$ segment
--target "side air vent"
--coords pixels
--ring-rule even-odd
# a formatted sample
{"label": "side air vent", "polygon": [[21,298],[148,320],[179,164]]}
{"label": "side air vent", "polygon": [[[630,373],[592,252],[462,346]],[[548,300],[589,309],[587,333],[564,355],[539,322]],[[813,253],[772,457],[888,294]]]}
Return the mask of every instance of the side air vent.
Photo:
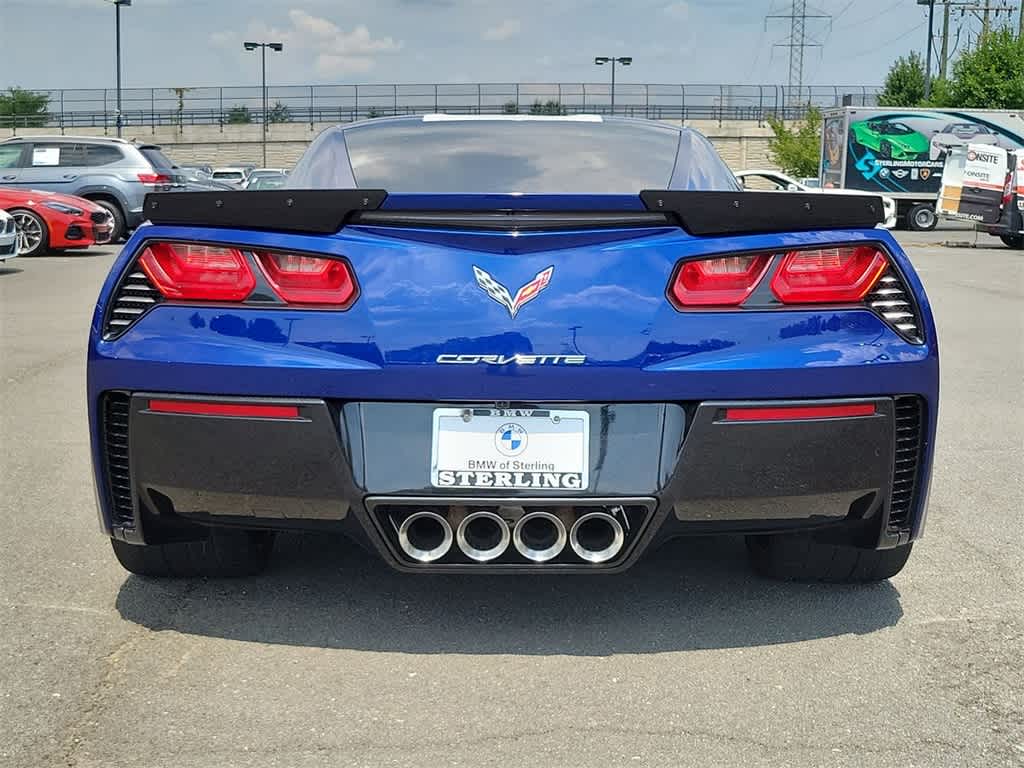
{"label": "side air vent", "polygon": [[107,340],[115,338],[123,333],[153,306],[160,303],[163,298],[140,268],[133,266],[116,290],[110,305],[104,327],[103,337]]}
{"label": "side air vent", "polygon": [[129,397],[126,393],[112,392],[103,395],[102,414],[103,446],[112,521],[115,525],[130,526],[134,525],[134,508],[129,469]]}
{"label": "side air vent", "polygon": [[921,459],[924,408],[922,400],[914,395],[895,398],[895,410],[896,430],[893,484],[889,516],[889,528],[897,530],[906,528],[917,498],[919,487],[919,470]]}
{"label": "side air vent", "polygon": [[915,343],[923,343],[923,331],[917,309],[903,280],[895,270],[889,268],[879,280],[876,286],[865,298],[866,305],[875,311],[899,334],[908,341]]}

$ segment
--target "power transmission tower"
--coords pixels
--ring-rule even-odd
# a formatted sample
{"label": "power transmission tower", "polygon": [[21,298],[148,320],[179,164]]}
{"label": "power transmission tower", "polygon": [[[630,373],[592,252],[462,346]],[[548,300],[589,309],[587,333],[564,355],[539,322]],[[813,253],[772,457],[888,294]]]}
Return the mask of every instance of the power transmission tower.
{"label": "power transmission tower", "polygon": [[807,48],[821,48],[822,44],[813,39],[809,39],[807,33],[807,20],[831,20],[831,16],[814,10],[808,11],[807,0],[792,0],[791,12],[787,14],[774,14],[765,17],[765,28],[770,20],[777,19],[788,20],[790,24],[790,34],[785,42],[775,44],[775,47],[789,48],[789,80],[790,98],[799,100],[803,82],[804,53]]}

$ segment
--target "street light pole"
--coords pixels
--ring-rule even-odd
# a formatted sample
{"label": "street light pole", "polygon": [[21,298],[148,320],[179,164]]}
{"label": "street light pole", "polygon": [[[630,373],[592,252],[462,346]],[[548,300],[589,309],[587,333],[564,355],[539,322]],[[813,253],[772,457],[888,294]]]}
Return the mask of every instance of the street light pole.
{"label": "street light pole", "polygon": [[256,42],[248,41],[243,43],[243,47],[247,51],[261,50],[262,68],[262,147],[263,167],[267,167],[267,130],[269,109],[266,70],[266,50],[269,49],[279,52],[283,51],[283,43],[277,42]]}
{"label": "street light pole", "polygon": [[615,74],[616,62],[624,66],[628,66],[632,64],[633,58],[628,56],[618,57],[599,56],[594,59],[595,65],[603,65],[607,63],[611,63],[611,81],[610,104],[611,115],[615,114]]}
{"label": "street light pole", "polygon": [[116,90],[116,135],[121,138],[122,134],[123,118],[122,115],[122,89],[121,66],[121,25],[120,14],[122,6],[131,6],[133,0],[108,0],[115,6],[115,46]]}

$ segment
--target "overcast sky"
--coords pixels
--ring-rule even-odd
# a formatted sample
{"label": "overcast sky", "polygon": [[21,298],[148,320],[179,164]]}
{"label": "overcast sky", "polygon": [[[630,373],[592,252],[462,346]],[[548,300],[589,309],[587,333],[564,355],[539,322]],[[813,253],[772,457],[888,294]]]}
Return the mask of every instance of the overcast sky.
{"label": "overcast sky", "polygon": [[[242,39],[271,39],[285,42],[285,53],[269,56],[270,81],[275,84],[430,82],[601,82],[608,77],[607,69],[596,69],[593,55],[633,55],[636,63],[619,77],[630,82],[671,83],[785,83],[788,75],[788,51],[772,46],[788,37],[788,21],[764,22],[768,13],[789,13],[787,0],[393,0],[137,0],[122,12],[125,87],[258,84],[258,55],[242,52]],[[113,83],[114,8],[103,0],[0,0],[0,87],[15,85],[31,88],[110,87]],[[881,82],[893,56],[924,45],[926,9],[909,0],[817,0],[816,9],[834,16],[832,22],[807,20],[811,35],[825,46],[806,51],[805,82],[819,84],[875,84]]]}

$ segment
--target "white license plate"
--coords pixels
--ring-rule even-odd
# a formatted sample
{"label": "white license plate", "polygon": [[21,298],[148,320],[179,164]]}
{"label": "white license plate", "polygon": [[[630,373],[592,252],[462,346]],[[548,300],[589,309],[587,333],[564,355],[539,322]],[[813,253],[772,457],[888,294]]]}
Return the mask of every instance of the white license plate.
{"label": "white license plate", "polygon": [[431,467],[431,485],[441,488],[470,488],[586,491],[589,481],[589,415],[586,411],[471,408],[439,408],[434,410]]}

